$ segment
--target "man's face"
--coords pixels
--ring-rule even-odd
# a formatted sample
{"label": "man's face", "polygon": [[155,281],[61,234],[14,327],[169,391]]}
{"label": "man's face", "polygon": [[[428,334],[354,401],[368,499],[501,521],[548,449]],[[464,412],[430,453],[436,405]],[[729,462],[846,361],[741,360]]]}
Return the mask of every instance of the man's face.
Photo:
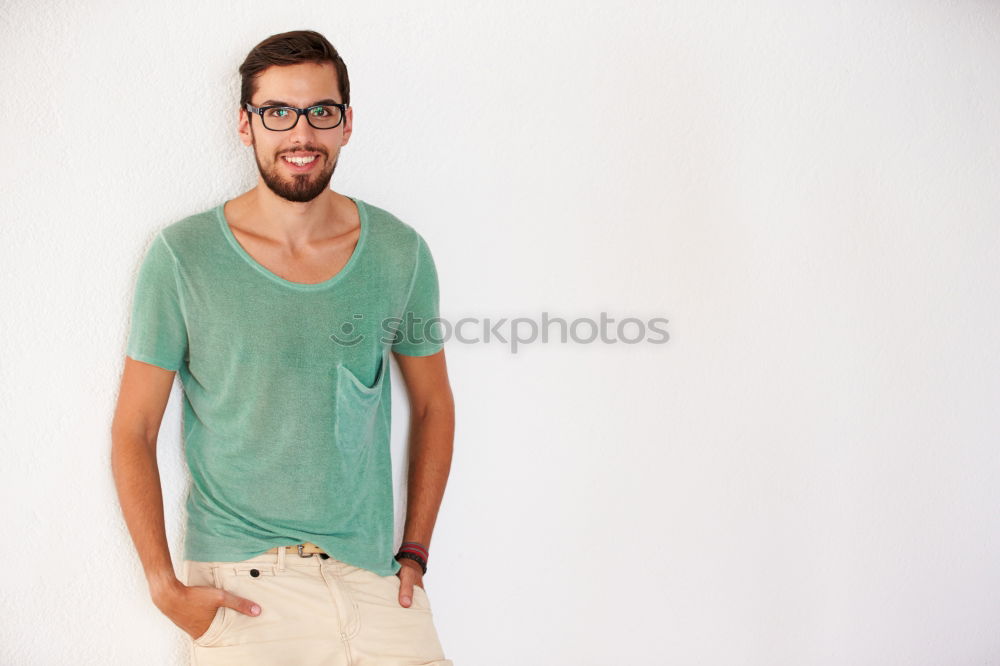
{"label": "man's face", "polygon": [[[244,145],[253,145],[256,162],[262,179],[268,188],[284,199],[297,202],[311,201],[327,190],[338,160],[341,147],[347,144],[351,131],[353,109],[347,108],[345,117],[337,127],[330,129],[317,129],[311,126],[303,114],[292,129],[285,131],[273,131],[264,127],[258,114],[247,114],[246,108],[240,111],[239,132]],[[307,108],[324,100],[341,102],[335,70],[332,64],[301,63],[295,65],[270,67],[260,74],[257,80],[257,90],[249,102],[255,106],[284,105]],[[316,155],[311,164],[300,167],[287,161],[284,156]]]}

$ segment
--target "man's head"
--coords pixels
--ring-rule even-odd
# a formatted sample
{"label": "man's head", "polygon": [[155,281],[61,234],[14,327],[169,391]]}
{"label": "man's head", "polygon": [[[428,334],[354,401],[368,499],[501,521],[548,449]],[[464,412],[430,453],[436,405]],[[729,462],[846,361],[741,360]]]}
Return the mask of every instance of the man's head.
{"label": "man's head", "polygon": [[[290,201],[311,201],[327,189],[338,159],[341,147],[347,144],[352,128],[352,113],[347,69],[334,47],[319,33],[307,30],[282,33],[269,37],[253,48],[239,69],[242,79],[239,118],[239,132],[244,145],[253,146],[262,181],[276,194]],[[297,116],[295,111],[275,109],[263,111],[265,118],[248,110],[248,104],[255,107],[286,106],[308,109],[308,113]],[[344,112],[339,124],[330,129],[317,129],[331,124],[331,115],[342,111],[330,102],[344,104]],[[300,167],[284,159],[294,155],[316,157],[312,162]],[[283,127],[297,117],[293,128],[282,131],[264,127]]]}

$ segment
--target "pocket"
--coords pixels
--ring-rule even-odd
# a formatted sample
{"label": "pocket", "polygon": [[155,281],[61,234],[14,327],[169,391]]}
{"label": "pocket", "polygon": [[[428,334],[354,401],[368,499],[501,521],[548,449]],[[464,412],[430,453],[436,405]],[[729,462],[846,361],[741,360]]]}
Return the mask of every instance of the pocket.
{"label": "pocket", "polygon": [[413,588],[412,603],[418,608],[429,611],[431,610],[431,606],[429,596],[423,588],[414,584]]}
{"label": "pocket", "polygon": [[380,577],[389,584],[389,589],[391,596],[388,604],[401,610],[412,610],[426,612],[431,612],[431,606],[429,597],[424,589],[418,585],[414,585],[411,597],[411,604],[408,608],[401,605],[399,599],[401,584],[401,580],[396,573]]}
{"label": "pocket", "polygon": [[[208,585],[259,601],[259,590],[248,595],[243,579],[255,580],[274,580],[276,573],[274,564],[260,562],[237,561],[239,562],[190,562],[186,570],[186,576],[194,581],[188,585]],[[238,641],[245,628],[243,619],[248,617],[238,610],[225,606],[220,606],[207,630],[197,638],[193,639],[195,645],[203,647],[220,647],[233,644]],[[252,589],[259,583],[254,583]]]}
{"label": "pocket", "polygon": [[[217,566],[210,563],[194,562],[187,562],[187,585],[211,585],[219,589],[223,589],[222,581]],[[219,640],[229,619],[232,610],[225,606],[219,606],[211,623],[204,633],[192,641],[198,646],[210,646]]]}
{"label": "pocket", "polygon": [[380,413],[380,404],[389,364],[388,350],[382,349],[374,380],[371,385],[366,384],[353,372],[343,364],[339,364],[336,369],[335,434],[337,447],[342,451],[353,452],[363,450],[372,442],[378,432]]}

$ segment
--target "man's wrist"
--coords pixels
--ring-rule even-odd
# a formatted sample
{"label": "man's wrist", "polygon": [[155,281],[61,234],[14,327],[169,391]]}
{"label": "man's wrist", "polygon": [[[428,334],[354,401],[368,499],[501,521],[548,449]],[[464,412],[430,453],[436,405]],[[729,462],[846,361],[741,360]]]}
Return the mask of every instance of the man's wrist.
{"label": "man's wrist", "polygon": [[163,596],[172,592],[182,586],[182,585],[172,568],[157,571],[147,575],[147,581],[151,596],[155,598]]}
{"label": "man's wrist", "polygon": [[427,557],[428,553],[426,548],[418,542],[408,541],[404,541],[399,550],[395,555],[395,559],[401,563],[407,560],[413,561],[420,567],[423,574],[426,574],[427,568]]}
{"label": "man's wrist", "polygon": [[410,567],[422,573],[423,569],[419,563],[411,559],[407,558],[397,558],[397,560],[400,564],[401,568],[404,567]]}

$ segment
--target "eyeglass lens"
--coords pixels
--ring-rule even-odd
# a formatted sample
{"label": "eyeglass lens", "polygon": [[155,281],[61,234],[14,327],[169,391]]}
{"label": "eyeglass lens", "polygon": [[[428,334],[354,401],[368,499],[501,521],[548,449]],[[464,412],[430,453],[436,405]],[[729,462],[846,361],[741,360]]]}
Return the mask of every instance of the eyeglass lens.
{"label": "eyeglass lens", "polygon": [[[307,110],[305,114],[313,127],[320,129],[326,129],[335,127],[341,122],[341,108],[336,106],[315,106]],[[298,117],[297,112],[289,108],[277,107],[264,110],[262,117],[265,128],[273,130],[286,130],[294,126]]]}

